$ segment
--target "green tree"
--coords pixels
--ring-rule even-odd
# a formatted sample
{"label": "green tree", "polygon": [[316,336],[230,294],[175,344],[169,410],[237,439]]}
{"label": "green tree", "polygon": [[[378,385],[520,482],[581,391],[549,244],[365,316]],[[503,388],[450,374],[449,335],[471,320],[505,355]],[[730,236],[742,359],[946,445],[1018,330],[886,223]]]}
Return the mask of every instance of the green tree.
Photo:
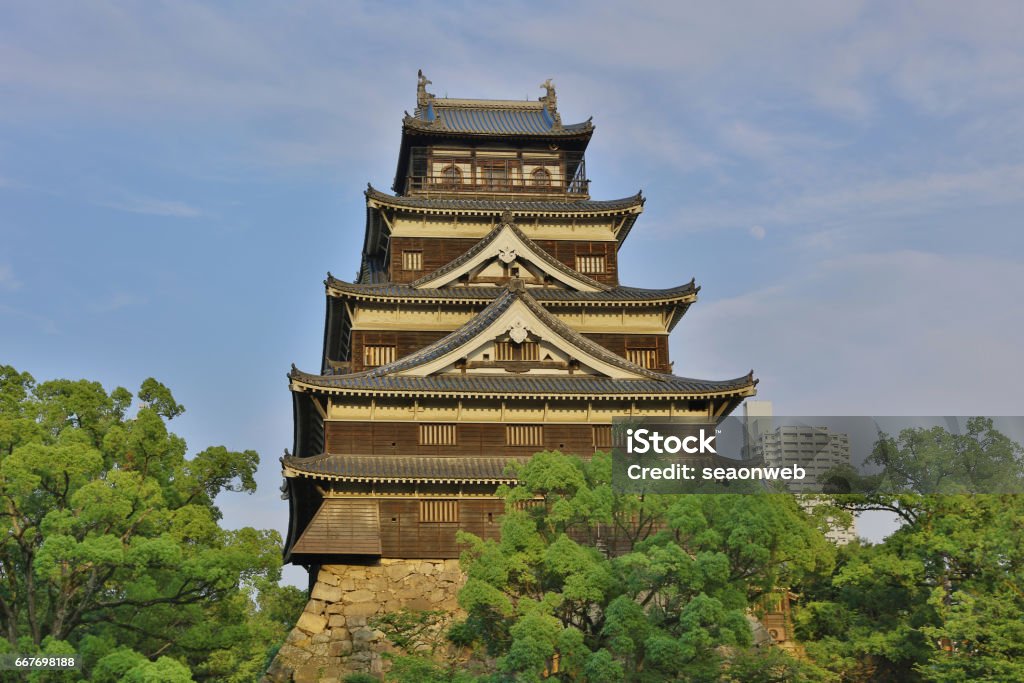
{"label": "green tree", "polygon": [[0,649],[23,653],[65,651],[82,653],[85,663],[84,674],[96,680],[251,680],[265,663],[269,647],[283,638],[301,598],[297,590],[279,589],[280,539],[275,531],[221,529],[215,497],[224,491],[253,492],[258,456],[254,451],[234,452],[222,447],[209,448],[188,459],[184,440],[168,431],[166,422],[184,411],[164,385],[147,378],[139,395],[143,402],[134,417],[128,417],[133,395],[122,387],[107,393],[98,382],[58,380],[36,384],[30,375],[0,365]]}
{"label": "green tree", "polygon": [[[547,675],[582,681],[726,681],[730,660],[746,662],[752,635],[747,615],[761,596],[777,587],[796,585],[807,571],[828,571],[833,551],[818,528],[791,496],[751,495],[625,496],[612,491],[610,456],[598,453],[591,461],[551,452],[538,454],[518,470],[519,486],[500,490],[507,503],[499,542],[461,534],[468,547],[461,559],[469,580],[458,598],[469,616],[452,634],[463,642],[477,640],[495,660],[498,675],[538,681]],[[818,680],[819,671],[809,664],[803,671],[794,663],[785,681]],[[775,668],[783,671],[785,662],[772,660]]]}
{"label": "green tree", "polygon": [[807,582],[801,610],[796,614],[798,633],[815,659],[851,681],[935,682],[1024,680],[1024,546],[1021,541],[1024,524],[1024,497],[1011,494],[947,494],[938,492],[1019,490],[1022,447],[994,429],[991,419],[972,418],[964,434],[951,434],[941,429],[905,429],[896,439],[882,434],[875,448],[873,459],[884,467],[877,494],[835,497],[835,505],[851,511],[884,510],[898,515],[904,524],[879,545],[854,544],[842,550],[835,572]]}

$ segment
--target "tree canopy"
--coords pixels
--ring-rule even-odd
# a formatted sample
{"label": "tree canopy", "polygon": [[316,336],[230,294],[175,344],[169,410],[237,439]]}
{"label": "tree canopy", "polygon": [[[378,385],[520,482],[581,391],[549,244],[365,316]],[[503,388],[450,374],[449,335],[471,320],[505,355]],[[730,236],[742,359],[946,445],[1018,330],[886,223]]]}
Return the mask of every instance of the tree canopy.
{"label": "tree canopy", "polygon": [[[559,453],[540,453],[518,470],[519,485],[498,492],[507,501],[499,541],[461,534],[466,547],[461,560],[468,579],[459,599],[468,616],[450,628],[448,637],[458,645],[477,648],[471,661],[440,666],[423,656],[424,648],[408,648],[390,674],[396,681],[502,681],[506,680],[784,682],[816,681],[894,683],[1024,680],[1024,498],[1018,494],[959,494],[1020,476],[1021,447],[994,428],[991,420],[975,417],[962,435],[939,429],[913,429],[879,437],[873,457],[883,468],[867,495],[815,495],[808,502],[789,495],[624,495],[611,490],[609,456],[599,454],[589,461]],[[797,657],[774,647],[752,648],[751,619],[780,588],[793,591]],[[884,510],[898,515],[903,525],[881,543],[855,542],[837,549],[822,536],[830,521],[864,510]]]}
{"label": "tree canopy", "polygon": [[[498,491],[507,500],[499,540],[483,540],[466,533],[460,536],[467,547],[460,561],[469,578],[458,599],[469,616],[451,628],[450,637],[461,645],[477,645],[482,661],[479,680],[692,681],[772,680],[779,671],[789,671],[794,681],[818,681],[825,672],[782,653],[754,649],[749,612],[778,586],[796,583],[807,571],[827,572],[834,552],[815,520],[789,496],[644,496],[616,494],[611,487],[611,457],[601,453],[588,461],[552,451],[536,455],[518,471],[519,486]],[[442,670],[401,658],[395,669],[398,680],[466,680],[472,665]],[[730,667],[736,672],[761,671],[760,678],[731,678]]]}
{"label": "tree canopy", "polygon": [[224,530],[215,500],[221,492],[254,492],[258,454],[215,445],[187,458],[186,442],[167,429],[167,422],[184,412],[167,387],[151,378],[144,381],[138,395],[141,405],[132,417],[133,394],[120,387],[108,393],[98,382],[61,380],[36,383],[30,374],[0,365],[0,650],[14,653],[81,654],[85,665],[79,675],[97,681],[142,680],[253,680],[265,666],[270,645],[281,641],[302,603],[299,590],[279,587],[281,537],[274,531],[249,528]]}

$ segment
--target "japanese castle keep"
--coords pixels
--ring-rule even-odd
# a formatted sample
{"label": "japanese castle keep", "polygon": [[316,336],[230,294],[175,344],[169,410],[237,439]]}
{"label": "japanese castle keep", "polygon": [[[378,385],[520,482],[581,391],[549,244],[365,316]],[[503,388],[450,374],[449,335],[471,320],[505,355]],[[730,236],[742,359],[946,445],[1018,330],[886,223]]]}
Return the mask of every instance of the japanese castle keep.
{"label": "japanese castle keep", "polygon": [[271,675],[317,680],[318,672],[380,671],[379,645],[366,621],[374,615],[403,608],[457,610],[455,596],[461,581],[455,532],[461,529],[485,538],[497,536],[504,503],[494,495],[498,485],[514,481],[505,465],[546,449],[585,456],[611,446],[611,422],[616,415],[723,417],[756,391],[752,374],[725,380],[692,379],[673,374],[667,337],[696,299],[699,288],[693,281],[663,290],[621,285],[616,256],[644,208],[641,193],[612,200],[591,199],[584,156],[595,127],[593,123],[562,123],[551,81],[538,101],[436,98],[420,73],[415,111],[404,116],[393,194],[367,187],[365,234],[357,279],[350,283],[328,275],[322,364],[317,373],[293,368],[289,376],[294,406],[294,448],[282,461],[290,512],[284,558],[311,570],[312,599],[271,669]]}

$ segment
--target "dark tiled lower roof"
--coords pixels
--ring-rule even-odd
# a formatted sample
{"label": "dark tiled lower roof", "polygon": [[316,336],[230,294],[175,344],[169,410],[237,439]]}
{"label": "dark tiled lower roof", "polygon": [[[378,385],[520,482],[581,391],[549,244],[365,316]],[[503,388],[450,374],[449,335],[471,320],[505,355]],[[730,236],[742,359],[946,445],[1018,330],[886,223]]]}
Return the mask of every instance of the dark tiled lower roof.
{"label": "dark tiled lower roof", "polygon": [[475,211],[499,214],[506,210],[516,213],[529,214],[540,212],[547,213],[563,213],[567,214],[621,212],[642,207],[645,201],[641,193],[620,199],[606,200],[556,201],[548,200],[532,200],[518,199],[512,200],[473,198],[431,198],[412,196],[396,196],[379,191],[371,186],[365,192],[367,198],[396,207],[419,209],[467,211]]}
{"label": "dark tiled lower roof", "polygon": [[514,481],[515,477],[505,473],[506,465],[515,458],[390,456],[324,454],[308,458],[290,456],[281,460],[285,468],[299,474],[355,481],[366,480],[382,481],[393,480],[410,480],[440,482],[456,481],[471,482],[491,482]]}
{"label": "dark tiled lower roof", "polygon": [[[432,301],[449,300],[488,302],[500,296],[506,289],[492,286],[480,286],[436,288],[416,288],[409,284],[391,282],[375,284],[349,283],[335,278],[329,274],[326,284],[330,289],[364,298],[390,298],[406,300],[419,299]],[[672,301],[697,293],[700,288],[693,281],[676,287],[663,289],[650,289],[619,286],[596,292],[584,292],[554,288],[528,288],[529,293],[539,302],[589,303],[600,302],[615,303]]]}
{"label": "dark tiled lower roof", "polygon": [[731,380],[717,381],[686,378],[662,374],[659,379],[621,379],[587,376],[532,376],[442,375],[422,377],[397,375],[385,376],[370,376],[366,373],[320,376],[295,370],[289,375],[292,379],[304,384],[318,387],[370,393],[387,392],[414,394],[444,393],[456,396],[469,395],[552,397],[577,395],[590,397],[625,398],[655,395],[694,398],[715,395],[736,395],[752,389],[757,382],[751,374]]}

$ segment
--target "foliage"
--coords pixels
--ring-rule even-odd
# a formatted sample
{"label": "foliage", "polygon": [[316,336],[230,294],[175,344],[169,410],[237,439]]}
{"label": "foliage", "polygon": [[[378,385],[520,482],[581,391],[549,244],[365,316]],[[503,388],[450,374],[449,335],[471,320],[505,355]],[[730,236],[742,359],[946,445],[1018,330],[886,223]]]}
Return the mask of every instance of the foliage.
{"label": "foliage", "polygon": [[466,533],[460,536],[468,548],[461,559],[469,580],[458,598],[468,615],[460,633],[473,633],[484,650],[495,656],[498,673],[525,681],[540,681],[546,676],[584,681],[655,681],[684,678],[693,681],[719,681],[730,659],[752,645],[747,612],[760,596],[779,585],[794,585],[808,571],[828,571],[833,550],[811,520],[790,496],[630,496],[617,494],[610,488],[610,456],[599,454],[590,461],[550,452],[538,454],[518,472],[520,485],[500,492],[507,500],[500,541],[485,541]]}
{"label": "foliage", "polygon": [[184,412],[165,385],[147,378],[138,394],[143,406],[129,418],[133,395],[122,387],[107,393],[98,382],[58,380],[36,384],[31,376],[2,365],[0,379],[0,633],[12,651],[29,653],[49,651],[60,644],[85,658],[83,674],[95,680],[253,680],[261,672],[269,646],[282,640],[301,604],[298,590],[278,587],[280,538],[276,532],[245,528],[231,531],[220,527],[215,497],[225,491],[253,492],[258,456],[254,451],[234,452],[218,445],[187,458],[185,441],[167,430],[166,422]]}
{"label": "foliage", "polygon": [[[478,645],[477,656],[493,673],[475,680],[661,681],[666,680],[773,683],[838,681],[896,683],[1024,680],[1024,543],[1024,498],[1018,495],[965,495],[962,491],[1017,490],[1022,448],[993,428],[992,421],[975,417],[961,436],[938,430],[907,430],[894,438],[881,434],[872,458],[884,468],[864,495],[819,495],[803,510],[791,496],[625,496],[611,491],[607,455],[588,462],[558,453],[540,453],[518,471],[521,486],[500,491],[507,501],[499,542],[461,534],[467,548],[461,560],[469,579],[459,597],[468,617],[450,628],[447,636],[459,645]],[[777,648],[751,649],[747,615],[756,611],[760,596],[784,586],[799,594],[793,611],[800,656],[796,658]],[[855,542],[836,550],[819,533],[825,523],[863,510],[885,510],[899,515],[904,525],[879,545]],[[453,681],[470,678],[466,668],[444,667],[422,655],[398,658],[389,678],[398,681]]]}
{"label": "foliage", "polygon": [[880,478],[899,493],[836,497],[835,504],[850,511],[883,510],[898,514],[904,525],[878,546],[855,544],[843,549],[835,572],[807,582],[802,609],[796,615],[798,632],[814,659],[852,681],[997,681],[1024,680],[1024,560],[1021,536],[1024,525],[1024,496],[1008,494],[944,495],[935,491],[1004,490],[1021,473],[1021,447],[993,428],[991,419],[972,418],[965,433],[957,436],[940,429],[906,429],[896,438],[881,435],[873,456],[885,468]]}

